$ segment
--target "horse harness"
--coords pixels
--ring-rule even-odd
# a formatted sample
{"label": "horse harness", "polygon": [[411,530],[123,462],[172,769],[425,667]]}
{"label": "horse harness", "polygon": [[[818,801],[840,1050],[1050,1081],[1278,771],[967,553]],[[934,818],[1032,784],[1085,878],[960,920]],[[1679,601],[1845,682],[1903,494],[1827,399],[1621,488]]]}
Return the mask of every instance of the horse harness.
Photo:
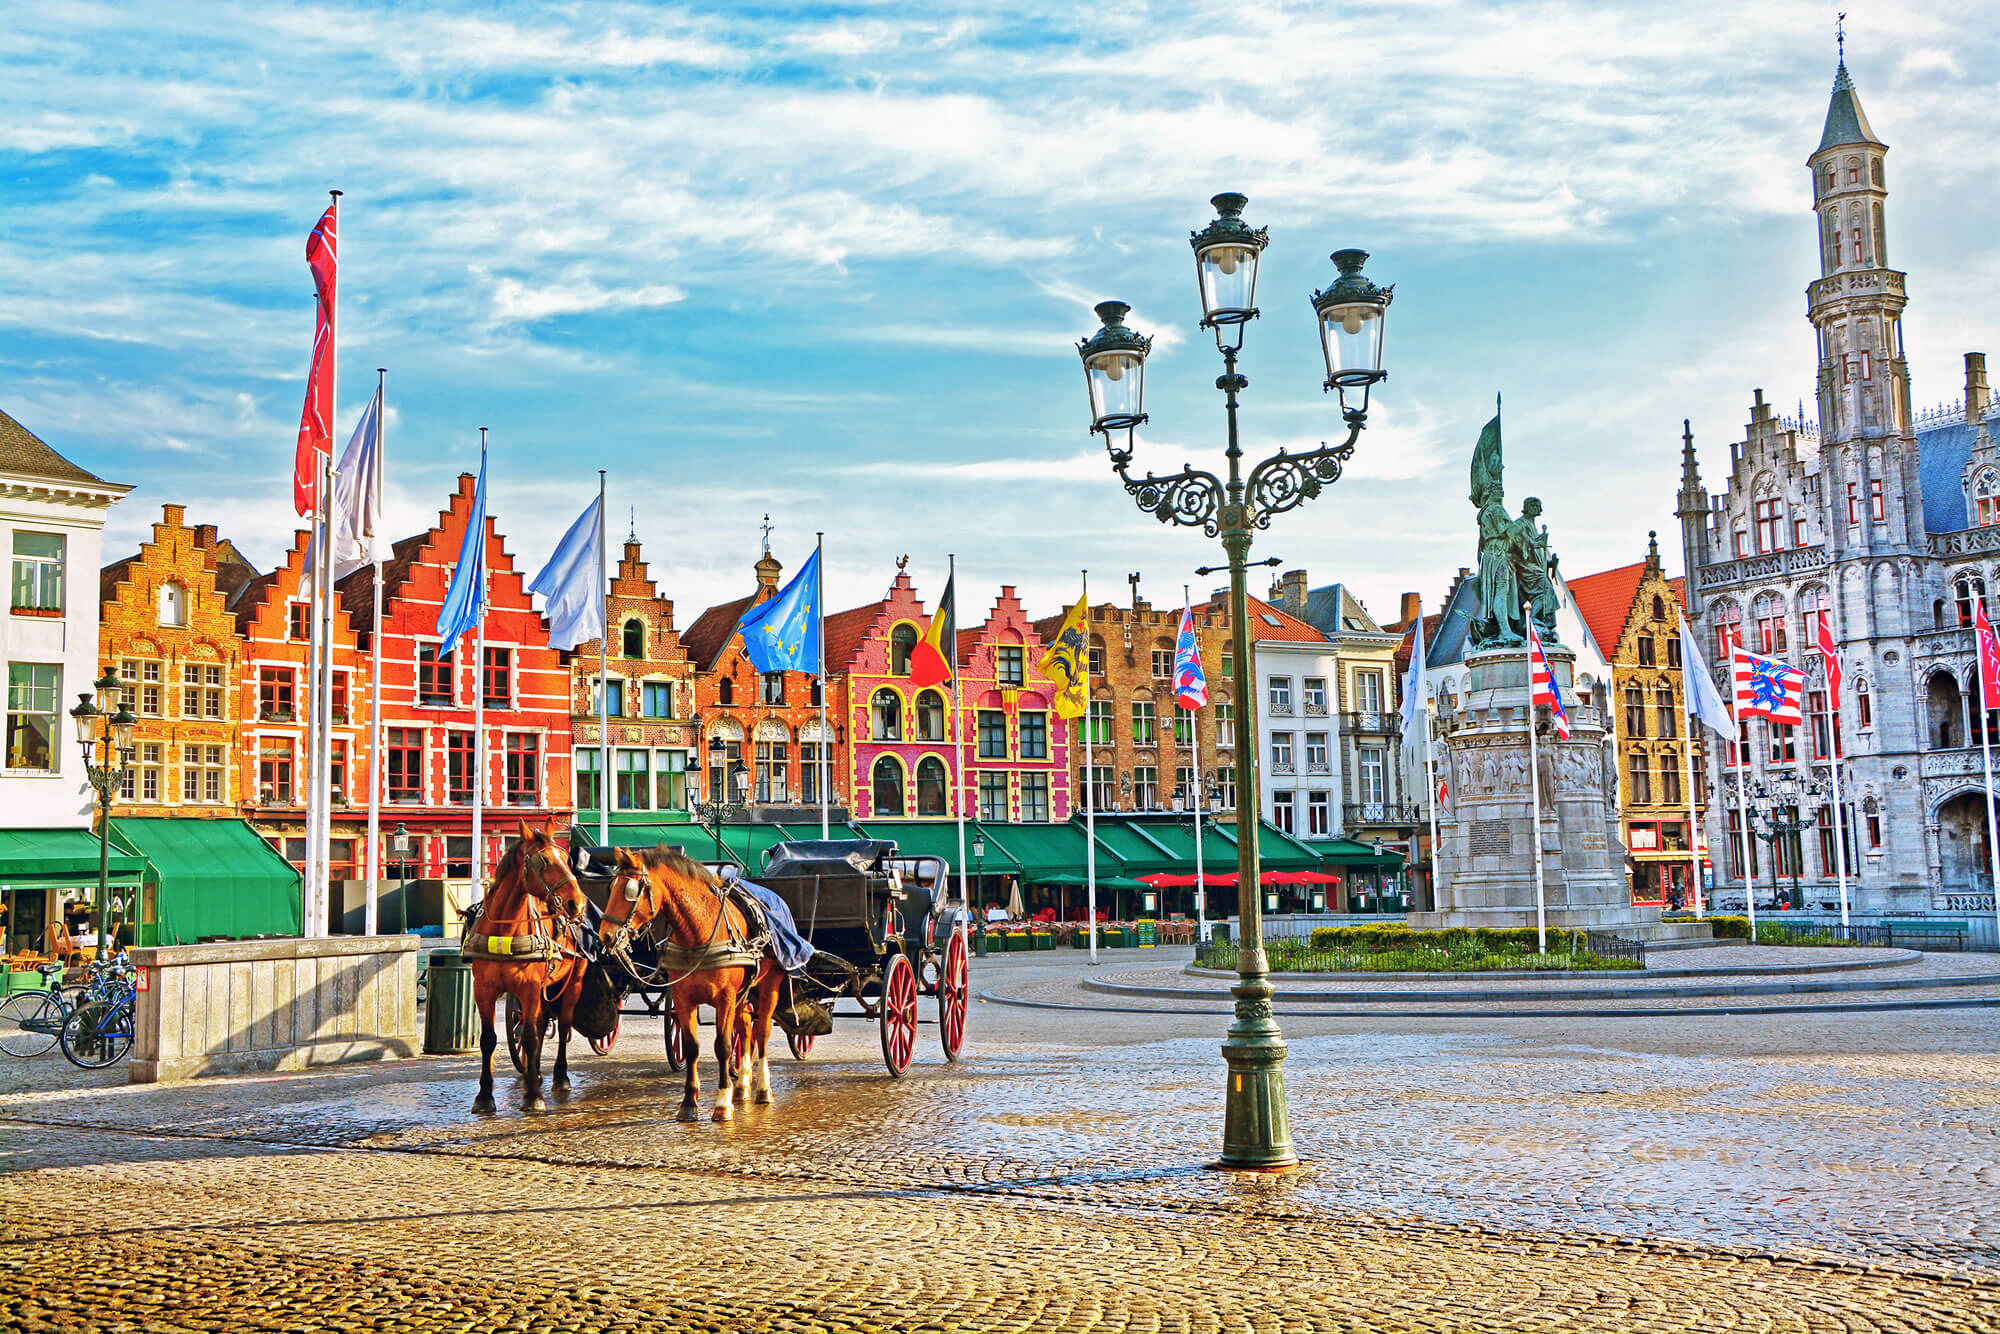
{"label": "horse harness", "polygon": [[[579,925],[579,919],[570,915],[565,902],[542,877],[541,867],[552,855],[546,848],[524,859],[521,873],[531,924],[529,935],[501,935],[479,930],[485,920],[485,905],[483,901],[465,937],[461,953],[465,959],[523,963],[540,962],[552,965],[567,957],[582,959],[583,953],[562,939]],[[553,929],[542,930],[544,912],[536,900],[547,905],[548,916],[553,919]]]}
{"label": "horse harness", "polygon": [[[710,880],[709,887],[718,899],[716,918],[707,940],[698,945],[680,945],[670,938],[660,941],[655,933],[663,918],[657,901],[645,927],[635,933],[630,920],[637,905],[659,891],[651,876],[641,869],[621,871],[612,882],[605,916],[617,927],[608,948],[631,975],[650,985],[660,983],[661,974],[679,972],[679,976],[664,979],[669,987],[699,972],[735,967],[757,967],[773,939],[761,905],[748,895],[734,894],[721,882]],[[649,969],[651,977],[641,978],[641,967],[629,954],[630,943],[641,934],[655,941],[659,966]],[[749,939],[740,938],[732,927],[726,939],[722,933],[731,903],[737,906],[749,930]],[[615,918],[613,914],[621,904],[624,912]]]}

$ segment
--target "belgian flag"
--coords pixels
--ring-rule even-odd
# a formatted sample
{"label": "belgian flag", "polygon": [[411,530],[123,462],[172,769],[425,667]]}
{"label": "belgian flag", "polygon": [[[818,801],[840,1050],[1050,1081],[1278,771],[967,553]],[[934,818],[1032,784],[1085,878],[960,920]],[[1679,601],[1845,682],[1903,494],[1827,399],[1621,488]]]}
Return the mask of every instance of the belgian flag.
{"label": "belgian flag", "polygon": [[953,680],[955,672],[956,638],[955,611],[955,575],[950,579],[925,635],[916,647],[912,659],[911,676],[912,684],[919,688],[943,685]]}

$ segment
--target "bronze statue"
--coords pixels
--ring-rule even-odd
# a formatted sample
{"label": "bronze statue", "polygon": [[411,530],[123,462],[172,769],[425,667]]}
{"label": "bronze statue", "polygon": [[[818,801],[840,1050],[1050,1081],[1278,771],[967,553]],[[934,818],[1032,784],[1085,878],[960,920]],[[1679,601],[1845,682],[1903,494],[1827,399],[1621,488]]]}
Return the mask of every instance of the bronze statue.
{"label": "bronze statue", "polygon": [[1479,530],[1478,571],[1479,613],[1471,625],[1470,636],[1475,649],[1521,647],[1527,640],[1525,611],[1531,612],[1533,624],[1545,643],[1556,643],[1555,622],[1559,601],[1553,582],[1558,559],[1549,551],[1548,528],[1537,523],[1542,507],[1538,498],[1528,497],[1518,520],[1508,517],[1504,501],[1500,420],[1496,397],[1496,414],[1483,429],[1471,460],[1471,502],[1477,510]]}

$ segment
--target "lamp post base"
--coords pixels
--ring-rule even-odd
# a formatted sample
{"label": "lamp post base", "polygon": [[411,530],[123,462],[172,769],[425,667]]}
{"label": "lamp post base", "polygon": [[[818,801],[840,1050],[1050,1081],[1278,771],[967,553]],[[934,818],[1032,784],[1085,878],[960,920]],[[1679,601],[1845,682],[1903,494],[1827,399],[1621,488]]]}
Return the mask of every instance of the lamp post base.
{"label": "lamp post base", "polygon": [[1240,981],[1230,992],[1236,999],[1236,1018],[1221,1049],[1228,1069],[1222,1154],[1213,1167],[1233,1170],[1288,1171],[1301,1166],[1291,1144],[1283,1068],[1287,1047],[1273,1013],[1264,952],[1259,948],[1245,951],[1240,961]]}

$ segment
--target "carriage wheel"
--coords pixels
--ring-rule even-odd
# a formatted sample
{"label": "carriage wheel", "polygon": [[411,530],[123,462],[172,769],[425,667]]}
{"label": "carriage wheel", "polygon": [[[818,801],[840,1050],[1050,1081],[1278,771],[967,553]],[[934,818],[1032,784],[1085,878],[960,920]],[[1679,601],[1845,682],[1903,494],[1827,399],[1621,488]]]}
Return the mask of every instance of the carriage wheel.
{"label": "carriage wheel", "polygon": [[918,1020],[917,1012],[918,994],[915,972],[907,956],[899,953],[890,956],[883,974],[880,1019],[881,1042],[885,1062],[892,1076],[900,1077],[910,1064],[914,1049]]}
{"label": "carriage wheel", "polygon": [[816,1035],[795,1032],[786,1034],[793,1057],[801,1062],[809,1060],[816,1040]]}
{"label": "carriage wheel", "polygon": [[592,1037],[587,1039],[593,1051],[600,1056],[609,1054],[615,1045],[619,1035],[621,1021],[619,1016],[614,1015],[612,1028],[608,1034],[601,1038]]}
{"label": "carriage wheel", "polygon": [[[505,997],[503,1016],[506,1042],[510,1059],[518,1074],[526,1075],[526,1057],[522,1031],[522,1023],[519,1003],[511,993]],[[543,1035],[545,1041],[554,1021],[552,1015],[544,1018]]]}
{"label": "carriage wheel", "polygon": [[[685,1069],[690,1055],[683,1036],[675,1021],[673,1009],[670,1002],[665,1010],[665,1045],[670,1068],[677,1072]],[[697,1046],[699,1041],[699,1020],[697,1015],[696,1026]]]}
{"label": "carriage wheel", "polygon": [[937,991],[941,1042],[946,1060],[955,1061],[962,1050],[968,1008],[969,988],[968,965],[964,936],[954,930],[944,952]]}

